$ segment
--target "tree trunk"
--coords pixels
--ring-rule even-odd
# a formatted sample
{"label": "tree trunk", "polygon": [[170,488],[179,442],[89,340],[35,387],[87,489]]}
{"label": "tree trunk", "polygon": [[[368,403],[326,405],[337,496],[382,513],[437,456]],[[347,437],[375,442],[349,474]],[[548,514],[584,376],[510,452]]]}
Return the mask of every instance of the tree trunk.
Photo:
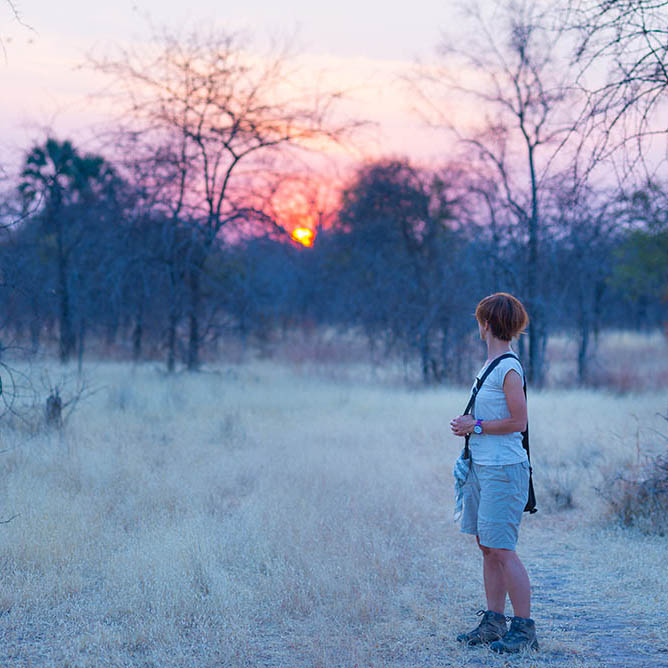
{"label": "tree trunk", "polygon": [[176,307],[173,303],[169,313],[168,334],[168,339],[167,344],[168,348],[167,363],[167,369],[169,373],[173,372],[175,368],[176,352],[176,332],[178,321],[178,315]]}
{"label": "tree trunk", "polygon": [[539,383],[540,385],[544,384],[546,375],[546,366],[545,361],[547,358],[547,346],[549,338],[549,335],[546,318],[542,318],[541,324],[540,335],[539,357],[540,373],[540,379]]}
{"label": "tree trunk", "polygon": [[578,384],[583,385],[587,382],[588,368],[588,351],[590,331],[588,317],[582,316],[580,322],[580,337],[578,351],[578,366],[577,370],[578,376]]}
{"label": "tree trunk", "polygon": [[58,237],[58,285],[60,301],[59,308],[60,312],[59,333],[59,343],[60,361],[64,363],[68,362],[74,349],[74,338],[72,324],[72,318],[67,280],[67,264],[65,256],[63,252],[61,236],[59,232]]}
{"label": "tree trunk", "polygon": [[540,357],[540,341],[541,339],[539,325],[539,318],[533,298],[529,298],[528,303],[531,315],[531,323],[529,327],[528,356],[528,378],[529,382],[538,386],[542,383],[542,373]]}
{"label": "tree trunk", "polygon": [[542,385],[543,379],[543,372],[542,345],[544,318],[542,306],[539,302],[537,287],[537,274],[538,258],[536,232],[535,225],[530,225],[527,274],[528,285],[527,290],[527,307],[529,312],[530,320],[528,335],[528,381],[536,386]]}
{"label": "tree trunk", "polygon": [[190,290],[189,336],[187,363],[188,370],[195,371],[199,368],[199,346],[200,342],[199,335],[199,312],[201,292],[200,291],[200,267],[194,267],[190,274],[189,286]]}
{"label": "tree trunk", "polygon": [[141,301],[136,314],[135,323],[132,336],[133,346],[133,361],[138,362],[141,357],[142,349],[143,327],[143,304]]}
{"label": "tree trunk", "polygon": [[38,352],[40,344],[40,339],[41,323],[38,316],[34,316],[31,320],[30,327],[31,349],[32,355]]}
{"label": "tree trunk", "polygon": [[68,276],[67,255],[65,251],[63,224],[60,214],[61,194],[59,189],[55,188],[53,194],[53,200],[50,204],[47,215],[49,220],[53,225],[55,232],[57,254],[56,258],[57,264],[57,288],[59,300],[59,357],[62,364],[69,361],[75,345],[72,322],[72,318],[67,280]]}
{"label": "tree trunk", "polygon": [[79,323],[78,340],[78,373],[81,374],[83,365],[83,356],[85,347],[86,325],[84,318],[81,318]]}
{"label": "tree trunk", "polygon": [[600,326],[603,308],[603,298],[605,291],[605,284],[603,280],[598,280],[595,285],[593,323],[593,330],[595,345],[598,345],[600,334]]}
{"label": "tree trunk", "polygon": [[449,329],[447,323],[443,322],[441,326],[441,348],[440,352],[441,362],[441,375],[443,382],[451,377],[450,362],[449,357],[450,353],[449,346],[449,335],[448,337]]}
{"label": "tree trunk", "polygon": [[542,385],[543,377],[541,346],[541,332],[543,321],[542,305],[538,304],[538,242],[539,222],[538,189],[534,159],[534,147],[526,134],[528,147],[528,162],[531,191],[531,210],[528,221],[527,276],[527,303],[530,318],[529,333],[528,381],[538,386]]}
{"label": "tree trunk", "polygon": [[429,347],[429,339],[427,333],[424,333],[420,338],[419,346],[421,359],[422,376],[424,384],[429,384],[430,380],[430,370]]}

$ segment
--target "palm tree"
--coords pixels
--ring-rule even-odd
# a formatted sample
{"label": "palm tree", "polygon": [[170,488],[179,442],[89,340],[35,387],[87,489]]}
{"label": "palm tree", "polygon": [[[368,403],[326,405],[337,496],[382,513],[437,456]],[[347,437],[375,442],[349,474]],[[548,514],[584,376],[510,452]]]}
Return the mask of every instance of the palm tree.
{"label": "palm tree", "polygon": [[53,249],[56,268],[56,289],[58,300],[59,342],[59,354],[61,362],[68,362],[75,348],[75,340],[69,280],[72,252],[81,240],[83,229],[74,213],[85,211],[100,196],[105,185],[113,181],[115,177],[113,169],[102,157],[94,155],[81,156],[70,142],[48,138],[43,146],[39,145],[32,148],[26,157],[19,188],[26,209],[33,209],[42,225],[43,241]]}

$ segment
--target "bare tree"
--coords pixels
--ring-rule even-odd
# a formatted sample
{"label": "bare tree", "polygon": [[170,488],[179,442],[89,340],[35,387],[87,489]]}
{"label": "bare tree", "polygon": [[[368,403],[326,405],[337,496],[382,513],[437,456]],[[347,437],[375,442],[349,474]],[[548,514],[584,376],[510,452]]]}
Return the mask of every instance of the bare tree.
{"label": "bare tree", "polygon": [[[185,253],[188,291],[188,369],[195,369],[199,366],[201,274],[213,247],[223,240],[223,230],[269,220],[261,208],[267,176],[284,160],[286,151],[319,140],[339,140],[350,125],[333,126],[329,118],[338,93],[305,92],[297,85],[288,50],[281,47],[264,56],[253,55],[244,36],[213,30],[183,36],[167,32],[158,35],[153,50],[123,50],[116,56],[92,61],[95,69],[112,77],[117,98],[126,113],[122,128],[129,150],[147,165],[144,187],[155,191],[156,204],[163,209],[174,227],[183,227],[192,242],[174,252]],[[173,239],[184,239],[183,235],[174,234]]]}
{"label": "bare tree", "polygon": [[[7,7],[13,20],[21,26],[26,29],[34,32],[33,28],[25,22],[19,9],[17,3],[12,0],[5,0],[6,7]],[[4,41],[0,37],[0,50],[2,51],[6,59],[7,54]]]}
{"label": "bare tree", "polygon": [[23,21],[18,9],[17,5],[11,0],[6,0],[6,4],[8,5],[9,9],[15,20],[19,23],[23,24]]}
{"label": "bare tree", "polygon": [[[473,6],[466,13],[471,29],[466,39],[445,39],[441,46],[442,66],[420,68],[416,86],[432,112],[431,121],[450,130],[465,149],[464,159],[480,174],[473,189],[481,196],[481,213],[491,223],[499,241],[511,234],[524,246],[521,290],[530,312],[528,375],[533,382],[540,383],[543,377],[542,343],[547,335],[547,303],[541,290],[542,276],[540,268],[541,240],[546,232],[544,209],[554,175],[568,166],[564,148],[575,136],[574,92],[570,86],[571,74],[560,56],[562,32],[554,27],[551,14],[535,1],[507,1],[495,2],[490,15]],[[471,116],[458,122],[451,121],[453,110],[444,105],[444,100],[451,103],[456,94],[460,104],[469,105]]]}
{"label": "bare tree", "polygon": [[564,183],[556,188],[552,218],[556,227],[552,253],[553,273],[554,277],[552,290],[561,302],[560,312],[565,322],[574,323],[577,342],[577,380],[580,385],[586,385],[590,380],[591,342],[598,339],[603,316],[604,300],[610,289],[610,280],[613,270],[614,251],[616,240],[624,233],[620,221],[624,212],[614,191],[602,189],[595,190],[577,183],[574,187]]}
{"label": "bare tree", "polygon": [[650,174],[654,166],[646,164],[649,142],[654,136],[664,136],[666,131],[661,118],[668,92],[668,2],[663,0],[569,0],[567,24],[575,29],[579,38],[575,52],[575,59],[582,69],[580,80],[590,97],[586,120],[594,129],[599,130],[596,158],[601,159],[615,154],[620,148],[624,149],[623,177],[640,165]]}

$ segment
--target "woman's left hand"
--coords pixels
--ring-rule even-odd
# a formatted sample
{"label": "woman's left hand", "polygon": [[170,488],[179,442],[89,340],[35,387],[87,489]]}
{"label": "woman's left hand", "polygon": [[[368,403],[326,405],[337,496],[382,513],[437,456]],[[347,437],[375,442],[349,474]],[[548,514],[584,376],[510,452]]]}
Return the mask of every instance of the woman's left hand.
{"label": "woman's left hand", "polygon": [[476,421],[472,415],[460,415],[453,419],[450,424],[452,431],[454,435],[463,437],[472,432]]}

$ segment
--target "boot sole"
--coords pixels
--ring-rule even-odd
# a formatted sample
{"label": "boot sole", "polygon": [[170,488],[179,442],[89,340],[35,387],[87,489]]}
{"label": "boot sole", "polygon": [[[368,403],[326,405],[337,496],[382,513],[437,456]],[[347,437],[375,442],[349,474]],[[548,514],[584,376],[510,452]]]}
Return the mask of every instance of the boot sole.
{"label": "boot sole", "polygon": [[[521,648],[513,649],[506,648],[502,646],[503,647],[490,647],[491,651],[500,654],[506,653],[513,654],[519,653]],[[539,649],[539,645],[537,640],[535,640],[527,646],[529,650],[538,651]]]}
{"label": "boot sole", "polygon": [[467,640],[466,637],[461,637],[457,636],[456,641],[468,646],[488,645],[493,642],[502,638],[502,636],[499,636],[496,638],[488,640],[475,639]]}

